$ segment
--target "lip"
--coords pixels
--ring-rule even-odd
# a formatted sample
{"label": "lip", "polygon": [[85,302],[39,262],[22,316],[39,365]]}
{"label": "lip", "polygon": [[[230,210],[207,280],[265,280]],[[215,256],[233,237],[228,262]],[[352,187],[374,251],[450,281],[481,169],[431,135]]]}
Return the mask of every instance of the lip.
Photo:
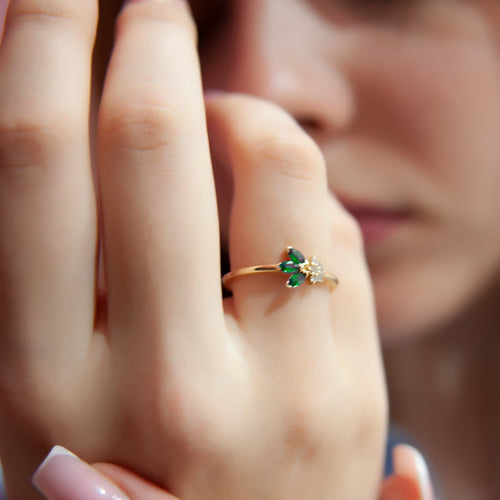
{"label": "lip", "polygon": [[409,211],[401,209],[390,209],[368,206],[354,205],[346,203],[344,206],[349,213],[355,218],[359,225],[363,236],[364,243],[366,248],[370,248],[380,244],[390,238],[409,218]]}

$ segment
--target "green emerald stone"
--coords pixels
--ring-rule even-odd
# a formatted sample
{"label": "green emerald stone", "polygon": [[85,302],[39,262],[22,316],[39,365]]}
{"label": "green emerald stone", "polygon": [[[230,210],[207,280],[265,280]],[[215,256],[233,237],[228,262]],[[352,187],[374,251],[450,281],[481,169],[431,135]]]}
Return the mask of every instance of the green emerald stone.
{"label": "green emerald stone", "polygon": [[285,273],[295,273],[299,271],[299,267],[298,264],[297,264],[290,260],[291,261],[285,261],[280,263],[279,266],[281,271]]}
{"label": "green emerald stone", "polygon": [[301,252],[293,248],[289,247],[288,250],[288,254],[290,258],[294,263],[299,264],[304,262],[305,261],[305,257],[301,254]]}
{"label": "green emerald stone", "polygon": [[293,274],[288,280],[286,286],[290,288],[294,288],[299,286],[305,281],[306,277],[303,273],[298,272],[298,273]]}

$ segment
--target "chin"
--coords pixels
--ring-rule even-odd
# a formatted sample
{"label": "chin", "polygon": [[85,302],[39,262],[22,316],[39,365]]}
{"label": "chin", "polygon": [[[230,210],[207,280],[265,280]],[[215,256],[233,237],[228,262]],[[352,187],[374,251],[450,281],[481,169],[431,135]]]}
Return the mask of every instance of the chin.
{"label": "chin", "polygon": [[437,335],[449,330],[466,312],[477,299],[480,294],[480,288],[463,287],[464,282],[439,273],[411,272],[399,274],[395,272],[382,276],[373,275],[373,281],[379,330],[383,346],[389,346],[402,342],[409,342],[416,341],[430,335]]}
{"label": "chin", "polygon": [[407,305],[399,305],[397,313],[393,310],[388,311],[382,306],[377,306],[377,312],[379,331],[381,342],[383,347],[390,347],[409,342],[413,342],[426,336],[431,335],[439,330],[446,323],[446,319],[435,315],[430,315],[428,310],[424,309],[419,313],[419,308],[413,304]]}

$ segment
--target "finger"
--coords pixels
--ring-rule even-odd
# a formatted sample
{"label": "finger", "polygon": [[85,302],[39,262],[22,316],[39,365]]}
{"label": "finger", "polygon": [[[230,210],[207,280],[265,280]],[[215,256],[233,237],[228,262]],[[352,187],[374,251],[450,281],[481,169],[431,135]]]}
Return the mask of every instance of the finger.
{"label": "finger", "polygon": [[118,22],[117,40],[108,74],[101,108],[99,139],[102,146],[99,171],[104,227],[105,266],[109,297],[109,317],[112,328],[154,335],[165,330],[182,332],[180,338],[171,337],[167,340],[193,342],[186,331],[207,331],[207,320],[218,313],[222,321],[220,294],[218,223],[204,112],[204,108],[193,24],[185,3],[177,1],[149,2],[134,2],[126,6]]}
{"label": "finger", "polygon": [[[303,253],[305,257],[316,256],[324,261],[325,267],[332,269],[334,265],[330,257],[332,246],[329,228],[330,204],[323,158],[315,144],[285,112],[270,104],[244,96],[230,95],[210,99],[207,108],[211,138],[217,149],[226,155],[234,174],[234,200],[232,208],[230,230],[230,253],[232,269],[279,262],[290,258],[283,252],[288,245],[292,245]],[[319,325],[329,325],[331,290],[325,283],[312,286],[305,283],[296,290],[287,289],[285,285],[289,276],[280,272],[267,275],[236,277],[232,282],[235,306],[243,322],[276,321],[281,325],[283,320],[299,329],[309,323],[311,317],[297,312],[305,309],[317,319]],[[267,313],[275,300],[283,302],[283,308],[276,307],[272,319]]]}
{"label": "finger", "polygon": [[422,500],[434,500],[434,494],[427,465],[425,460],[418,450],[410,445],[401,444],[394,447],[393,454],[394,470],[396,474],[410,479],[418,486],[419,496],[418,498]]}
{"label": "finger", "polygon": [[394,475],[385,480],[382,485],[380,497],[380,500],[424,500],[418,486],[413,479],[402,475]]}
{"label": "finger", "polygon": [[33,477],[33,483],[48,500],[177,500],[173,496],[126,470],[109,464],[98,464],[93,467],[88,464],[66,449],[60,446],[55,446],[37,470]]}
{"label": "finger", "polygon": [[72,350],[83,356],[82,341],[88,343],[87,335],[81,336],[82,331],[91,334],[93,323],[96,214],[89,158],[88,125],[91,55],[97,17],[97,2],[89,0],[11,0],[7,16],[4,36],[0,49],[0,294],[0,315],[3,324],[2,369],[11,360],[20,361],[13,355],[13,348],[33,353],[32,360],[54,368],[49,359]]}
{"label": "finger", "polygon": [[108,477],[124,491],[125,491],[131,500],[180,500],[173,496],[152,483],[123,468],[110,464],[95,464],[94,467]]}

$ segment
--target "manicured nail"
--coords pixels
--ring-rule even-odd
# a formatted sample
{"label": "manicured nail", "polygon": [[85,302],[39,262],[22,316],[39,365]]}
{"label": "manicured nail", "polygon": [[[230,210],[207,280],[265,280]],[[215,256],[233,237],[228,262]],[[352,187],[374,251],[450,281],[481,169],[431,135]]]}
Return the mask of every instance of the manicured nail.
{"label": "manicured nail", "polygon": [[434,500],[434,495],[429,473],[425,460],[418,450],[409,445],[397,445],[393,451],[393,455],[394,469],[395,473],[410,477],[418,483],[422,500]]}
{"label": "manicured nail", "polygon": [[33,483],[42,494],[49,500],[130,500],[128,496],[103,475],[62,446],[55,446],[47,456],[35,473],[32,479]]}
{"label": "manicured nail", "polygon": [[147,1],[163,2],[164,3],[168,2],[173,3],[186,3],[187,0],[127,0],[129,4],[130,3],[135,3]]}

